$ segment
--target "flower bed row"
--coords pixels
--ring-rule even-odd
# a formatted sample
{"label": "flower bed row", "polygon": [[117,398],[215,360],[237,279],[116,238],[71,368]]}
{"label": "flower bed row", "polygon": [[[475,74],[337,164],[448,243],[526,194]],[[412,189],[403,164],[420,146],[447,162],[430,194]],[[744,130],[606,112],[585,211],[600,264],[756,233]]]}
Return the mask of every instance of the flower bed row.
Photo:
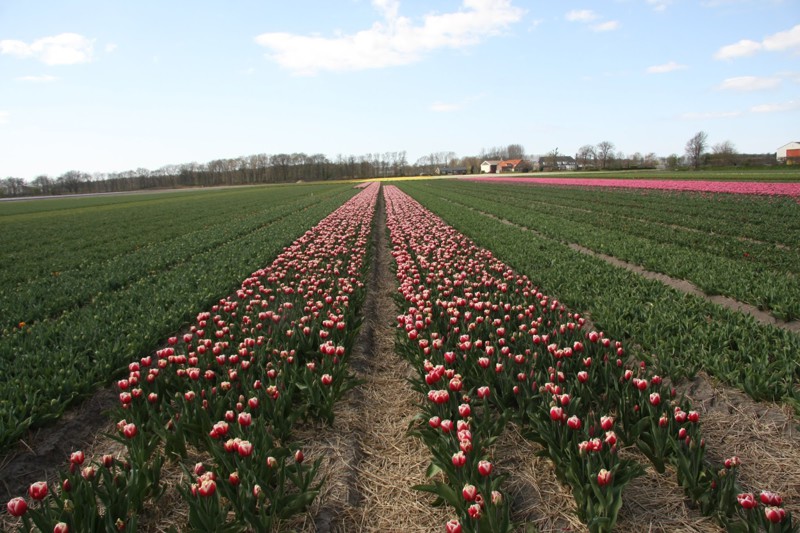
{"label": "flower bed row", "polygon": [[510,419],[522,426],[525,436],[541,444],[543,454],[550,458],[560,480],[571,488],[580,517],[591,531],[609,531],[614,527],[627,483],[644,472],[641,464],[618,456],[620,446],[636,446],[660,473],[673,468],[688,497],[707,514],[714,515],[729,529],[793,531],[792,516],[783,510],[781,497],[766,491],[757,496],[743,491],[736,482],[738,459],[731,458],[722,465],[711,465],[706,459],[698,412],[641,362],[629,360],[621,343],[595,331],[585,331],[586,320],[536,288],[531,281],[477,246],[395,187],[386,187],[387,217],[396,264],[401,310],[397,325],[401,332],[400,349],[419,371],[414,386],[424,397],[413,432],[431,449],[430,484],[417,488],[434,493],[453,508],[458,516],[446,525],[447,531],[511,531],[509,503],[502,490],[503,477],[492,468],[491,447]]}
{"label": "flower bed row", "polygon": [[529,184],[560,185],[587,187],[633,188],[642,189],[653,189],[677,191],[694,191],[737,194],[800,197],[800,183],[748,182],[693,180],[630,179],[586,178],[551,178],[529,177],[482,177],[480,178],[465,178],[474,181],[523,183]]}
{"label": "flower bed row", "polygon": [[[369,239],[379,186],[375,185],[362,191],[285,249],[272,264],[248,276],[237,292],[198,315],[195,324],[183,335],[170,338],[167,346],[130,364],[128,377],[118,382],[120,403],[116,439],[125,445],[125,456],[104,455],[90,460],[81,452],[74,452],[59,487],[41,481],[30,486],[28,498],[16,497],[6,504],[8,512],[20,518],[20,531],[136,531],[138,516],[146,503],[156,501],[163,491],[160,474],[165,460],[177,460],[186,473],[180,490],[188,508],[188,531],[266,531],[310,505],[322,485],[316,474],[321,460],[309,461],[291,439],[296,422],[313,418],[333,423],[333,404],[357,382],[346,364],[359,326],[369,260]],[[185,464],[190,452],[205,458],[193,466]]]}

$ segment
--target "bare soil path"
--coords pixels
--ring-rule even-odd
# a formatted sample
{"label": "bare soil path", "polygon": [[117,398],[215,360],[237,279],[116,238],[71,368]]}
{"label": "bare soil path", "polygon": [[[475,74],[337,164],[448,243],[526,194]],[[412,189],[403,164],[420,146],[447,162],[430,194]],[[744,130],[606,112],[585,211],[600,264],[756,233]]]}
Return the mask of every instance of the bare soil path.
{"label": "bare soil path", "polygon": [[309,427],[300,438],[306,441],[310,455],[327,457],[326,486],[301,530],[311,532],[370,532],[374,531],[411,532],[440,531],[450,517],[445,509],[432,508],[429,497],[410,488],[426,481],[425,474],[430,455],[422,443],[406,435],[410,421],[418,410],[418,394],[411,389],[407,381],[414,369],[394,351],[396,311],[393,295],[396,291],[386,231],[384,199],[380,195],[373,233],[373,261],[364,311],[365,319],[351,359],[352,368],[363,382],[338,406],[333,427]]}

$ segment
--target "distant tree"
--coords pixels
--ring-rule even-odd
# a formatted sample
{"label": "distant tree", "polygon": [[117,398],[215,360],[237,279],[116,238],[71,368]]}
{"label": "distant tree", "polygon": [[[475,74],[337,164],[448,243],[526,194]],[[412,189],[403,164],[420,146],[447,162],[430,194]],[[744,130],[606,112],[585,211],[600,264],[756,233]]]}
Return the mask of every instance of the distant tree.
{"label": "distant tree", "polygon": [[558,149],[557,147],[546,155],[546,159],[550,164],[551,170],[559,170],[558,161],[559,156]]}
{"label": "distant tree", "polygon": [[686,155],[690,166],[694,169],[698,169],[702,161],[702,157],[707,145],[707,135],[704,131],[700,131],[687,141],[685,149]]}
{"label": "distant tree", "polygon": [[584,145],[578,150],[576,159],[581,168],[594,167],[597,157],[597,155],[594,146],[590,145]]}
{"label": "distant tree", "polygon": [[672,170],[676,170],[679,166],[680,162],[680,157],[676,154],[672,154],[665,158],[665,165],[668,169]]}
{"label": "distant tree", "polygon": [[644,156],[642,164],[643,168],[656,168],[658,165],[658,158],[656,154],[651,152]]}
{"label": "distant tree", "polygon": [[75,194],[79,192],[82,184],[88,181],[90,176],[86,173],[74,170],[71,170],[58,177],[56,181],[58,188],[68,193]]}
{"label": "distant tree", "polygon": [[712,153],[713,155],[712,160],[717,164],[727,166],[735,164],[738,153],[734,145],[729,139],[723,142],[715,144],[712,148]]}
{"label": "distant tree", "polygon": [[508,144],[506,151],[507,159],[525,159],[525,151],[524,147],[520,144]]}
{"label": "distant tree", "polygon": [[32,185],[38,190],[39,194],[44,195],[48,195],[52,193],[53,181],[46,175],[39,175],[32,181]]}
{"label": "distant tree", "polygon": [[21,196],[24,192],[25,187],[25,183],[23,179],[19,178],[12,177],[8,177],[2,181],[2,187],[4,190],[5,195],[14,197],[15,196]]}
{"label": "distant tree", "polygon": [[607,141],[603,141],[597,144],[597,149],[596,153],[602,169],[605,169],[612,158],[613,160],[613,151],[615,147],[614,143]]}

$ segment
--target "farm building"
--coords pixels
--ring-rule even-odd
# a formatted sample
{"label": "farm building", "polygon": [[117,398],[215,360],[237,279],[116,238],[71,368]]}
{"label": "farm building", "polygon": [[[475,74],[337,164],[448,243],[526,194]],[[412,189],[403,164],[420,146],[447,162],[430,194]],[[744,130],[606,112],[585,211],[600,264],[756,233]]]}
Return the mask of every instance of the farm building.
{"label": "farm building", "polygon": [[796,164],[800,163],[800,142],[791,142],[785,145],[784,145],[777,149],[776,156],[778,162],[788,163],[792,163]]}
{"label": "farm building", "polygon": [[539,171],[566,170],[568,171],[573,170],[577,170],[577,161],[571,156],[556,156],[548,155],[539,157],[536,162],[536,166]]}
{"label": "farm building", "polygon": [[464,175],[468,173],[466,167],[456,167],[443,166],[435,168],[435,175]]}
{"label": "farm building", "polygon": [[481,163],[481,173],[497,173],[498,164],[502,161],[498,160],[487,160]]}
{"label": "farm building", "polygon": [[520,172],[529,172],[532,168],[530,163],[522,159],[511,159],[509,160],[504,160],[499,162],[497,166],[497,173]]}

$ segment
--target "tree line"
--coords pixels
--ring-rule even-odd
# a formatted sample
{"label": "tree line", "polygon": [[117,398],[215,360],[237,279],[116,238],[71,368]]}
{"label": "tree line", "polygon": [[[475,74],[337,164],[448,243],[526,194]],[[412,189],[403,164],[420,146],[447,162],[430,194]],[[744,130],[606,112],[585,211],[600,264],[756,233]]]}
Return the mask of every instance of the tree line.
{"label": "tree line", "polygon": [[541,156],[528,155],[521,143],[484,148],[476,155],[460,157],[453,151],[430,152],[410,164],[405,151],[374,153],[357,156],[340,154],[332,159],[323,154],[285,153],[270,155],[265,153],[226,159],[218,159],[203,163],[194,162],[177,165],[167,165],[155,170],[141,168],[119,172],[93,174],[72,170],[54,178],[42,174],[29,182],[11,176],[0,181],[0,196],[56,195],[68,194],[123,192],[152,189],[321,181],[396,176],[433,175],[439,167],[463,168],[468,174],[478,174],[483,160],[521,159],[531,161],[565,158],[573,160],[577,170],[667,169],[766,165],[775,164],[775,154],[739,154],[730,140],[718,143],[709,148],[708,135],[701,130],[687,142],[683,157],[676,154],[659,158],[654,152],[626,154],[617,151],[613,142],[603,140],[595,145],[584,145],[573,155],[559,152],[556,148]]}

